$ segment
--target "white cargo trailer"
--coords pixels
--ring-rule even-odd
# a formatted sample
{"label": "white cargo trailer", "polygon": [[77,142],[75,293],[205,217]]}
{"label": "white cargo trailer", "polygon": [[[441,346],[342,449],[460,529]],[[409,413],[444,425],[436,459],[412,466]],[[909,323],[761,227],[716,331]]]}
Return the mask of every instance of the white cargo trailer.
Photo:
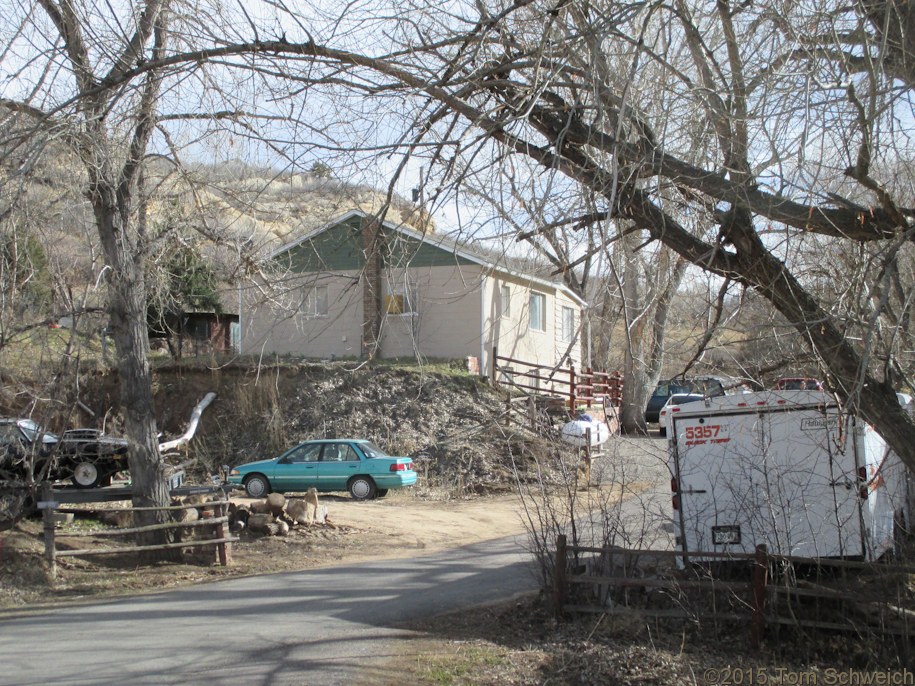
{"label": "white cargo trailer", "polygon": [[710,398],[672,408],[667,420],[674,522],[678,546],[694,561],[703,559],[702,552],[753,552],[758,544],[766,544],[769,552],[802,557],[834,557],[874,560],[894,547],[894,525],[907,522],[907,471],[879,434],[863,421],[842,413],[832,397],[820,391],[767,391]]}

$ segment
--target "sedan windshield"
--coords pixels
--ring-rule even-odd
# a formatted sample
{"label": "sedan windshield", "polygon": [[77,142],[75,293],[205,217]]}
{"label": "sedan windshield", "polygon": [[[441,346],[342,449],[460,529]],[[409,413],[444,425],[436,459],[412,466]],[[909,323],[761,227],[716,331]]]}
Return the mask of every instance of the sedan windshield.
{"label": "sedan windshield", "polygon": [[359,443],[358,446],[367,458],[377,458],[390,457],[371,442],[365,442],[363,443]]}
{"label": "sedan windshield", "polygon": [[18,422],[18,426],[30,442],[34,442],[38,439],[39,435],[43,435],[43,442],[52,442],[57,440],[57,436],[49,432],[41,432],[40,426],[33,420],[29,419],[23,419]]}

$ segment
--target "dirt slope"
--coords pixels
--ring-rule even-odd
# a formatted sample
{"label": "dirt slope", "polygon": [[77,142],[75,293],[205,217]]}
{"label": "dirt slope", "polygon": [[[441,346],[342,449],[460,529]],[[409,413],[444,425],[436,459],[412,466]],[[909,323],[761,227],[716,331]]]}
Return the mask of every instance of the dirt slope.
{"label": "dirt slope", "polygon": [[[420,489],[446,489],[452,496],[509,492],[513,483],[513,466],[525,472],[536,458],[542,458],[554,450],[550,442],[515,424],[508,428],[502,419],[505,396],[477,377],[439,366],[437,371],[387,365],[371,366],[354,363],[280,364],[267,367],[225,367],[217,370],[175,367],[157,371],[157,404],[160,414],[160,428],[168,435],[180,434],[194,404],[208,391],[216,391],[217,398],[205,415],[188,454],[200,476],[218,471],[219,467],[275,456],[298,442],[312,438],[357,437],[371,439],[390,454],[412,456],[420,475]],[[106,400],[114,407],[116,396],[109,393]]]}

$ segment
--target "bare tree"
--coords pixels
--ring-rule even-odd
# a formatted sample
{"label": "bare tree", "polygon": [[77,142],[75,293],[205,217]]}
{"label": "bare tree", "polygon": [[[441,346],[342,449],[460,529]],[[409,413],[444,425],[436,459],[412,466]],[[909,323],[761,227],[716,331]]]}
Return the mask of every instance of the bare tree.
{"label": "bare tree", "polygon": [[[636,243],[656,240],[693,265],[761,293],[808,343],[838,394],[878,427],[911,468],[915,468],[915,423],[897,404],[892,383],[907,372],[896,330],[909,318],[910,285],[904,277],[911,239],[911,188],[890,175],[910,158],[907,104],[913,83],[908,77],[908,36],[888,19],[910,12],[889,3],[857,8],[844,5],[760,7],[721,0],[713,6],[679,0],[667,6],[605,0],[570,4],[528,0],[460,6],[451,14],[432,4],[386,15],[379,6],[353,8],[345,21],[287,6],[273,6],[274,23],[245,14],[237,26],[215,11],[213,26],[175,33],[174,48],[166,41],[172,15],[154,1],[135,8],[135,31],[117,31],[119,46],[90,57],[85,36],[97,36],[69,5],[42,0],[41,5],[59,36],[46,47],[73,77],[72,101],[42,110],[36,98],[8,105],[50,128],[66,117],[80,125],[69,128],[89,174],[89,194],[113,277],[111,307],[124,374],[131,387],[129,428],[146,465],[156,465],[145,390],[144,331],[136,325],[144,283],[136,272],[137,193],[141,160],[157,120],[154,107],[167,79],[210,73],[210,85],[227,84],[238,69],[279,103],[321,82],[350,94],[334,101],[337,130],[307,122],[293,103],[283,131],[265,137],[277,155],[289,156],[304,132],[354,160],[367,139],[377,149],[425,158],[431,183],[443,189],[517,157],[534,161],[557,188],[578,188],[580,214],[598,217],[603,234],[586,252],[633,234]],[[865,246],[876,255],[877,272],[864,274],[869,287],[854,294],[868,316],[860,318],[864,336],[853,336],[804,273],[799,251],[813,236],[828,246]],[[382,23],[370,54],[356,53],[370,27]],[[579,257],[552,252],[570,267]],[[260,116],[280,119],[275,103]],[[315,26],[332,26],[323,41]]]}
{"label": "bare tree", "polygon": [[[870,326],[862,342],[848,336],[844,325],[823,306],[796,268],[796,246],[815,234],[829,245],[880,245],[887,266],[910,244],[912,211],[907,208],[908,192],[880,180],[893,162],[906,158],[907,150],[898,143],[906,92],[886,67],[900,63],[890,42],[873,35],[873,21],[843,6],[809,8],[794,5],[777,11],[721,1],[712,7],[680,1],[669,7],[622,3],[478,5],[479,16],[463,32],[452,30],[457,21],[429,18],[408,52],[384,60],[319,49],[322,54],[378,70],[428,98],[425,132],[456,117],[502,147],[498,159],[523,154],[601,198],[617,232],[634,232],[663,243],[694,265],[759,291],[803,337],[849,407],[874,423],[913,469],[915,465],[915,423],[897,404],[892,382],[874,357],[874,324],[885,317],[892,268],[869,274]],[[453,134],[438,147],[448,149],[447,157],[473,155],[472,137]],[[668,94],[666,112],[649,106],[659,90]],[[899,282],[898,300],[907,304],[909,285]],[[601,69],[610,60],[616,69]]]}
{"label": "bare tree", "polygon": [[686,266],[685,261],[678,258],[665,248],[658,250],[654,262],[649,264],[640,257],[637,233],[628,233],[620,240],[622,269],[616,272],[623,303],[625,327],[623,372],[625,380],[621,405],[621,429],[627,433],[646,433],[645,410],[650,394],[660,379],[664,357],[667,322],[671,302],[681,282]]}
{"label": "bare tree", "polygon": [[[141,507],[167,504],[169,496],[164,478],[164,464],[159,454],[148,358],[146,260],[156,240],[147,230],[144,178],[152,137],[165,118],[159,108],[169,93],[163,69],[150,69],[138,78],[124,81],[125,72],[139,64],[164,58],[169,40],[181,41],[189,26],[181,23],[182,8],[175,3],[150,0],[116,8],[50,0],[39,0],[32,6],[4,7],[12,25],[3,31],[3,68],[7,79],[6,98],[0,101],[5,126],[2,147],[7,168],[15,168],[20,178],[32,174],[43,154],[47,158],[67,150],[83,167],[76,175],[94,222],[104,261],[101,273],[107,286],[106,304],[110,330],[115,343],[126,434],[130,441],[129,461],[134,485],[134,504]],[[141,522],[160,519],[154,511],[137,515]]]}
{"label": "bare tree", "polygon": [[[227,242],[222,251],[234,254],[236,276],[254,268],[260,237],[242,223],[231,227],[214,220],[208,205],[249,209],[257,222],[256,187],[238,193],[217,191],[182,161],[186,153],[197,159],[210,150],[216,161],[253,152],[269,159],[260,188],[282,167],[315,163],[308,156],[323,149],[354,156],[360,149],[335,140],[305,103],[308,83],[323,82],[335,89],[341,62],[321,58],[316,50],[304,47],[306,37],[325,29],[342,40],[350,39],[338,18],[312,13],[308,21],[276,6],[249,13],[245,7],[230,8],[219,2],[190,4],[171,0],[140,0],[115,6],[55,0],[37,0],[33,3],[3,3],[2,10],[8,20],[0,30],[0,68],[5,79],[0,108],[2,161],[13,176],[34,179],[38,162],[66,151],[77,159],[82,170],[73,175],[93,219],[103,259],[96,281],[105,284],[108,327],[114,340],[136,507],[167,505],[168,498],[152,396],[147,321],[149,291],[150,259],[165,255],[168,242],[178,237],[173,223],[158,221],[163,212],[157,206],[169,197],[196,211],[190,223],[211,244]],[[270,35],[284,49],[263,54],[259,35]],[[327,117],[343,126],[359,122],[329,106]],[[283,24],[303,38],[297,47],[286,41]],[[354,78],[348,83],[361,99],[366,86]],[[138,523],[153,522],[161,516],[145,510]]]}

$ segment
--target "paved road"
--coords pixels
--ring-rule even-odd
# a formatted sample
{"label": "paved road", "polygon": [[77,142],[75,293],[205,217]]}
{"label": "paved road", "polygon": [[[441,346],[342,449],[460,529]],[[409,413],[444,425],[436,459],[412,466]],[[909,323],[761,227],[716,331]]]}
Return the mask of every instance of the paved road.
{"label": "paved road", "polygon": [[599,546],[605,544],[634,549],[673,549],[673,535],[670,484],[670,472],[667,466],[667,441],[654,437],[618,437],[605,444],[601,457],[595,458],[592,470],[592,483],[624,485],[624,499],[620,501],[613,499],[603,503],[592,504],[589,511],[579,516],[579,538],[582,544]]}
{"label": "paved road", "polygon": [[[510,537],[409,560],[394,560],[220,582],[149,596],[0,618],[0,685],[60,684],[136,685],[145,684],[306,684],[310,686],[352,682],[369,660],[384,656],[388,644],[406,632],[393,627],[403,622],[503,599],[538,588],[524,537]],[[669,503],[668,482],[661,441],[618,439],[596,466],[602,481],[640,485],[619,507],[609,499],[604,514],[581,524],[579,531],[594,530],[594,544],[608,539],[606,520],[613,521],[611,542],[632,547],[669,539],[663,528]]]}
{"label": "paved road", "polygon": [[23,686],[31,684],[272,684],[337,684],[351,682],[366,658],[383,654],[383,642],[405,633],[392,627],[400,622],[503,599],[538,587],[521,538],[507,538],[410,560],[395,560],[303,572],[231,580],[133,599],[61,609],[0,620],[0,684]]}

